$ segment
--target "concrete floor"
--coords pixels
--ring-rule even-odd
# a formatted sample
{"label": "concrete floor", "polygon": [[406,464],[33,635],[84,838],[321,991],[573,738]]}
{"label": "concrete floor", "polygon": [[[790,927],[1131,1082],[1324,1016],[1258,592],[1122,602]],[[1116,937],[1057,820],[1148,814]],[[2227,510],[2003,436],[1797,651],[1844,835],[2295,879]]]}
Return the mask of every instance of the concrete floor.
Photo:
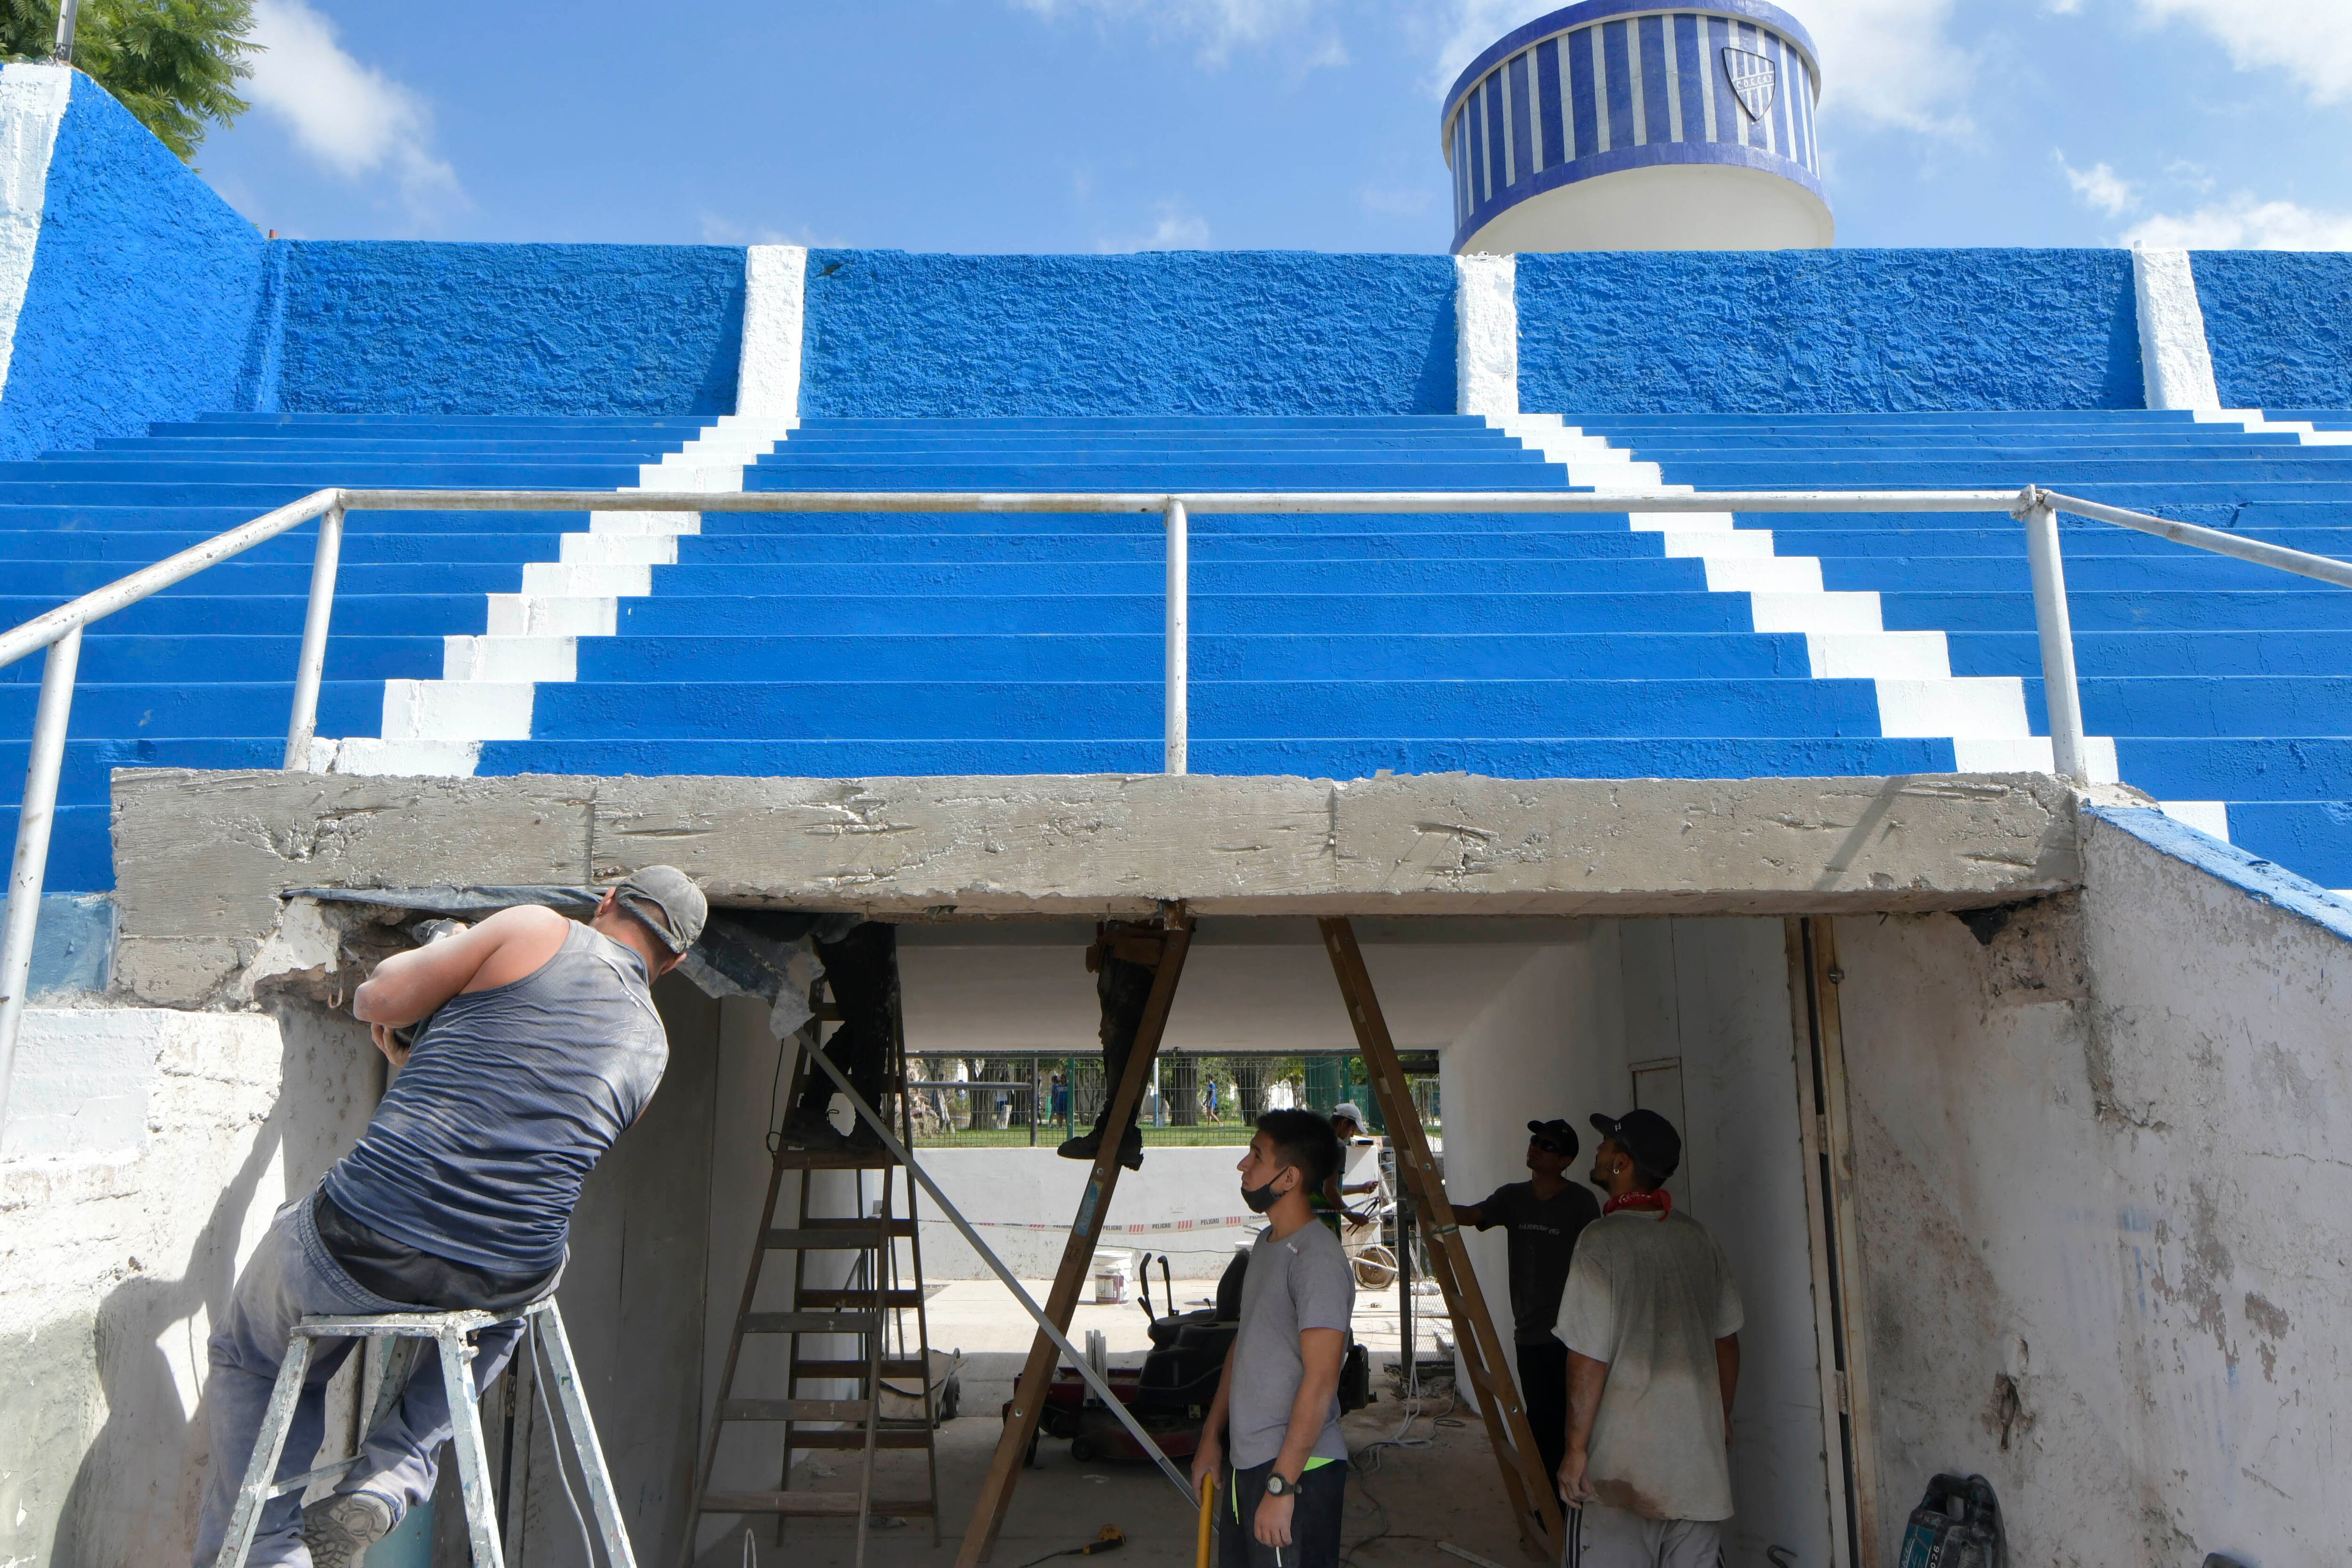
{"label": "concrete floor", "polygon": [[[1389,1373],[1397,1359],[1396,1293],[1360,1293],[1356,1333],[1374,1353],[1377,1398],[1343,1423],[1353,1454],[1346,1521],[1347,1554],[1354,1568],[1461,1567],[1461,1560],[1436,1549],[1442,1540],[1509,1568],[1532,1563],[1513,1534],[1493,1458],[1475,1415],[1451,1406],[1450,1391],[1427,1400],[1409,1436],[1423,1447],[1371,1448],[1397,1433],[1406,1413]],[[952,1563],[1001,1430],[999,1412],[1028,1347],[1031,1321],[997,1283],[957,1280],[940,1289],[929,1303],[932,1343],[963,1352],[961,1414],[940,1432],[940,1542],[935,1547],[926,1521],[870,1531],[866,1560],[871,1568],[944,1568]],[[1118,1563],[1128,1568],[1182,1568],[1194,1560],[1194,1521],[1188,1506],[1154,1467],[1144,1463],[1075,1462],[1066,1442],[1042,1441],[1035,1468],[1024,1470],[992,1561],[999,1568],[1018,1568],[1085,1542],[1113,1523],[1129,1538]],[[773,1522],[762,1522],[752,1535],[751,1561],[846,1568],[854,1562],[854,1527],[846,1521],[793,1521],[779,1546]],[[1115,1363],[1132,1365],[1149,1343],[1139,1306],[1086,1304],[1077,1309],[1069,1334],[1080,1345],[1088,1328],[1105,1331]],[[921,1490],[920,1454],[885,1454],[876,1479],[878,1492],[902,1495]],[[733,1568],[748,1561],[740,1530],[701,1554],[702,1568]],[[1177,1281],[1178,1306],[1187,1309],[1208,1298],[1210,1281]],[[1424,1363],[1438,1355],[1436,1336],[1424,1318],[1414,1334]],[[838,1477],[852,1473],[835,1455],[815,1459]],[[1429,1296],[1416,1305],[1442,1312],[1442,1303]],[[839,1485],[810,1471],[810,1486]],[[1028,1284],[1042,1300],[1045,1282]]]}

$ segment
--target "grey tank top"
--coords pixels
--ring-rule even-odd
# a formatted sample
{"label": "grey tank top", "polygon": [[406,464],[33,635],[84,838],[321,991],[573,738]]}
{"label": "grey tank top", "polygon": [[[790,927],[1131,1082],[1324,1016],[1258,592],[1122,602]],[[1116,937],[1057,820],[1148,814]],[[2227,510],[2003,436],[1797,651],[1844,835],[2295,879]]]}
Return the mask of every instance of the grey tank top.
{"label": "grey tank top", "polygon": [[504,1276],[551,1270],[563,1259],[570,1218],[585,1174],[650,1100],[666,1067],[668,1048],[640,957],[621,943],[575,924],[555,955],[531,974],[503,986],[454,996],[432,1017],[356,1146],[331,1168],[323,1184],[331,1203],[372,1230],[434,1256]]}

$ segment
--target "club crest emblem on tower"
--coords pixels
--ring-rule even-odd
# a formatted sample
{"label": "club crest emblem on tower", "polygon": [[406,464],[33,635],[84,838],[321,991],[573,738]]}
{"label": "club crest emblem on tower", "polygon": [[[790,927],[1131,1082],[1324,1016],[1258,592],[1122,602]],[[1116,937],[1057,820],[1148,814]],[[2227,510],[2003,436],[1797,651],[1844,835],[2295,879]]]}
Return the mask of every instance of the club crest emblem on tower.
{"label": "club crest emblem on tower", "polygon": [[1734,47],[1726,47],[1721,50],[1724,67],[1729,84],[1740,105],[1751,120],[1760,121],[1773,106],[1778,76],[1773,60],[1759,53]]}

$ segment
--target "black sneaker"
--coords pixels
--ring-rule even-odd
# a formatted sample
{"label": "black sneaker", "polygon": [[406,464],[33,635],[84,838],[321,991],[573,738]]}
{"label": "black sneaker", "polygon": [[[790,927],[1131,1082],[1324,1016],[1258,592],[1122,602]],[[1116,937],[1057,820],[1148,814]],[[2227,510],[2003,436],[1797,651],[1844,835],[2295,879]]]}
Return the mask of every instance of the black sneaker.
{"label": "black sneaker", "polygon": [[[1055,1149],[1056,1155],[1065,1159],[1093,1161],[1099,1153],[1102,1128],[1098,1124],[1087,1133],[1066,1140]],[[1139,1127],[1131,1124],[1120,1142],[1119,1161],[1128,1170],[1139,1170],[1142,1163],[1142,1144]]]}
{"label": "black sneaker", "polygon": [[823,1116],[796,1110],[789,1113],[777,1135],[779,1149],[817,1152],[838,1152],[847,1148],[848,1141]]}
{"label": "black sneaker", "polygon": [[303,1510],[302,1536],[315,1568],[351,1568],[372,1545],[387,1534],[394,1523],[389,1503],[368,1491],[331,1495]]}

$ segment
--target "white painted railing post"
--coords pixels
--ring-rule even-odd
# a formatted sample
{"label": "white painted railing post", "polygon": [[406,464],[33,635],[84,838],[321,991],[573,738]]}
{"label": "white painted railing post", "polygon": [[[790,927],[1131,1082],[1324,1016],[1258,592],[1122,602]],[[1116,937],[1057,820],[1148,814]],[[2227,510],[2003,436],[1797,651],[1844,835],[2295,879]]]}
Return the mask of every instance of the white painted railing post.
{"label": "white painted railing post", "polygon": [[291,716],[282,768],[291,771],[308,770],[316,721],[345,514],[342,506],[332,506],[321,515],[302,643],[299,659]]}
{"label": "white painted railing post", "polygon": [[1164,709],[1165,740],[1163,772],[1171,776],[1186,774],[1188,767],[1188,663],[1189,571],[1188,513],[1183,500],[1171,497],[1165,502],[1166,614],[1164,635]]}
{"label": "white painted railing post", "polygon": [[2044,492],[2030,489],[2021,513],[2026,528],[2046,706],[2054,771],[2079,784],[2088,784],[2084,734],[2055,509]]}
{"label": "white painted railing post", "polygon": [[81,638],[81,627],[74,625],[48,647],[38,698],[9,882],[4,928],[0,926],[0,1129],[5,1129],[9,1084],[27,998],[31,962]]}

